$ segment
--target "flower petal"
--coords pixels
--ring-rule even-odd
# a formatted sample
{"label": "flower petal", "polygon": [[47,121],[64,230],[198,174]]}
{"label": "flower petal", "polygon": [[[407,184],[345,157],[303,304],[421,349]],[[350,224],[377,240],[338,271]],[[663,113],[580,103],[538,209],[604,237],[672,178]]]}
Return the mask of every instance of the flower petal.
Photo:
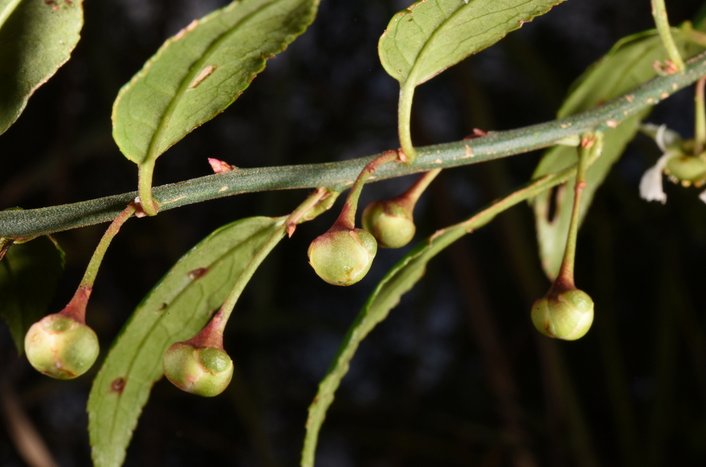
{"label": "flower petal", "polygon": [[663,204],[665,203],[667,197],[662,188],[662,174],[668,160],[678,154],[676,153],[668,152],[658,159],[656,164],[644,173],[639,186],[640,196],[647,201],[659,201]]}
{"label": "flower petal", "polygon": [[679,150],[682,144],[682,138],[677,132],[668,129],[666,125],[661,125],[659,126],[647,123],[640,126],[641,131],[650,137],[653,138],[663,153],[675,150]]}

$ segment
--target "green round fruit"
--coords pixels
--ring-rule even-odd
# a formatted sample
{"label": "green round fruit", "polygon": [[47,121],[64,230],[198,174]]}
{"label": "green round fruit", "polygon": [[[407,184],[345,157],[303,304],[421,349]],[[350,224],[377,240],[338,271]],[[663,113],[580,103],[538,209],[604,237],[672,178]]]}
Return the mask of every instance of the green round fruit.
{"label": "green round fruit", "polygon": [[365,209],[362,216],[362,220],[363,228],[373,234],[378,242],[379,246],[386,248],[399,248],[405,246],[411,241],[415,234],[416,228],[411,214],[397,203],[388,201],[376,201],[369,204]]}
{"label": "green round fruit", "polygon": [[669,174],[675,177],[680,181],[684,181],[693,183],[697,183],[706,179],[706,161],[698,157],[682,155],[673,157],[667,161],[666,168]]}
{"label": "green round fruit", "polygon": [[358,282],[366,275],[371,266],[377,250],[377,242],[371,233],[362,229],[332,229],[317,238],[310,244],[308,251],[309,262],[317,274],[325,281],[334,285],[347,286]]}
{"label": "green round fruit", "polygon": [[534,325],[541,333],[547,336],[564,340],[575,340],[585,335],[590,328],[593,321],[594,311],[594,303],[588,294],[578,289],[572,289],[553,297],[544,297],[536,301],[532,308],[531,317]]}
{"label": "green round fruit", "polygon": [[223,392],[231,381],[234,369],[232,360],[224,350],[210,347],[202,348],[196,348],[186,342],[179,342],[174,344],[168,349],[163,358],[163,368],[165,376],[176,386],[186,392],[205,397],[213,397]]}
{"label": "green round fruit", "polygon": [[25,350],[28,359],[32,366],[40,372],[57,379],[73,379],[85,373],[94,363],[99,353],[99,343],[96,334],[90,327],[62,314],[58,313],[47,316],[31,326],[25,337]]}

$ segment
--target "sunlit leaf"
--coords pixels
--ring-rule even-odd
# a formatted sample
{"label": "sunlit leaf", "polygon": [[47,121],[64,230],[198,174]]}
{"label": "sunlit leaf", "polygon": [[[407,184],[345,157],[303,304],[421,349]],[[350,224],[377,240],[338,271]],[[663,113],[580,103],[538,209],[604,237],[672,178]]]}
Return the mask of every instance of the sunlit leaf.
{"label": "sunlit leaf", "polygon": [[18,118],[26,106],[30,96],[58,70],[70,57],[71,52],[79,41],[79,35],[83,22],[82,2],[63,0],[0,0],[0,134],[6,131]]}
{"label": "sunlit leaf", "polygon": [[553,6],[565,0],[420,0],[394,16],[379,41],[379,52],[382,64],[387,72],[401,83],[416,85],[423,83],[447,68],[459,62],[468,56],[494,44],[509,32],[518,29],[524,23],[546,12]]}
{"label": "sunlit leaf", "polygon": [[190,338],[203,328],[212,314],[222,303],[235,282],[255,255],[284,222],[284,218],[255,217],[242,220],[218,229],[181,258],[137,308],[112,347],[93,384],[88,403],[90,440],[94,465],[98,467],[116,467],[121,465],[141,411],[148,399],[153,384],[162,377],[162,356],[172,343]]}
{"label": "sunlit leaf", "polygon": [[120,92],[113,108],[113,136],[124,155],[139,165],[149,159],[153,160],[194,129],[212,118],[229,106],[246,89],[257,74],[264,69],[266,60],[287,47],[313,20],[320,0],[241,0],[229,5],[193,22],[172,38],[168,39],[160,49]]}
{"label": "sunlit leaf", "polygon": [[496,202],[465,221],[437,232],[427,239],[418,244],[387,273],[373,292],[349,329],[328,372],[321,382],[316,396],[310,407],[301,463],[301,467],[313,467],[318,436],[328,409],[333,401],[336,390],[349,369],[350,362],[363,339],[382,321],[386,318],[390,310],[398,304],[403,294],[407,293],[423,277],[428,262],[449,245],[463,236],[487,224],[499,213],[567,179],[575,174],[575,170],[568,169],[560,173],[549,175],[532,182],[501,200]]}
{"label": "sunlit leaf", "polygon": [[[624,94],[657,75],[652,63],[668,58],[657,32],[646,32],[624,38],[616,44],[606,56],[591,67],[578,79],[558,114],[558,118],[566,117],[595,107]],[[551,280],[557,275],[564,253],[574,196],[571,182],[552,193],[546,192],[536,197],[533,203],[538,235],[540,256],[545,273]],[[586,172],[586,187],[583,192],[580,213],[583,220],[597,190],[614,164],[622,154],[628,142],[634,138],[640,121],[648,115],[649,109],[623,121],[614,129],[605,131],[603,154]],[[576,163],[577,159],[577,149],[568,147],[558,146],[547,150],[533,175],[537,177],[557,171]],[[683,56],[690,57],[701,50],[694,45],[687,44],[678,29],[673,29],[673,34]],[[550,212],[552,201],[556,207]]]}
{"label": "sunlit leaf", "polygon": [[0,262],[0,316],[8,326],[14,342],[20,355],[24,352],[24,339],[29,327],[44,316],[56,289],[57,283],[64,269],[64,253],[55,241],[50,237],[41,237],[26,243],[12,245]]}

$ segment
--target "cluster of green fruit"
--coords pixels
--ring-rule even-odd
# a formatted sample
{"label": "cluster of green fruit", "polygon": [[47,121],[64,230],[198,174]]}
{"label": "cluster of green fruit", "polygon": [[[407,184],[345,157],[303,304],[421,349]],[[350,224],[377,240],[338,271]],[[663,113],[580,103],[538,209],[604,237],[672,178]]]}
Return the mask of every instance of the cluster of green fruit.
{"label": "cluster of green fruit", "polygon": [[413,212],[417,201],[431,181],[438,175],[439,171],[435,170],[425,173],[407,190],[397,197],[382,201],[375,201],[365,208],[362,217],[363,229],[355,228],[355,216],[359,197],[366,180],[380,166],[386,163],[403,160],[397,151],[387,151],[369,163],[361,172],[350,191],[339,217],[330,229],[312,242],[308,250],[309,261],[318,276],[328,283],[341,286],[348,286],[359,282],[369,271],[377,251],[378,245],[385,248],[400,248],[408,244],[414,236],[416,229],[413,219]]}
{"label": "cluster of green fruit", "polygon": [[[61,312],[46,316],[30,328],[25,338],[25,350],[29,361],[35,369],[44,374],[57,379],[73,379],[87,372],[93,365],[99,353],[99,343],[95,332],[85,324],[85,306],[82,313],[76,311],[77,300],[74,300]],[[211,397],[220,394],[229,384],[234,370],[232,360],[217,342],[203,342],[195,338],[188,341],[175,343],[166,352],[163,359],[163,368],[165,375],[174,385],[187,392],[207,397]],[[79,308],[84,305],[88,297],[82,302],[77,304]]]}
{"label": "cluster of green fruit", "polygon": [[[47,316],[31,326],[25,337],[25,351],[30,364],[41,373],[57,379],[72,379],[82,375],[92,367],[99,354],[99,341],[94,331],[85,324],[86,309],[97,271],[108,246],[124,222],[136,213],[138,207],[132,202],[110,225],[95,251],[80,285],[68,305],[62,311]],[[228,386],[233,374],[233,362],[223,348],[223,314],[219,311],[201,332],[188,341],[175,343],[166,352],[163,358],[163,370],[168,379],[178,387],[188,392],[209,397],[219,394]]]}
{"label": "cluster of green fruit", "polygon": [[318,275],[325,281],[334,285],[348,286],[358,282],[366,275],[370,268],[379,246],[386,248],[400,248],[411,242],[416,230],[412,213],[414,205],[397,199],[376,201],[367,206],[362,215],[363,229],[336,224],[324,234],[316,238],[311,244],[308,251],[310,263]]}
{"label": "cluster of green fruit", "polygon": [[[340,216],[331,228],[312,242],[308,251],[310,263],[319,277],[330,284],[344,286],[355,284],[365,276],[370,268],[379,246],[387,248],[399,248],[408,244],[414,236],[416,230],[413,218],[413,210],[419,195],[437,173],[429,172],[421,177],[412,187],[400,196],[386,200],[373,202],[365,208],[362,217],[363,229],[355,228],[353,220],[357,198],[355,185]],[[593,321],[594,305],[589,295],[575,287],[573,281],[573,251],[571,251],[561,272],[546,295],[534,303],[530,316],[534,325],[543,335],[564,340],[576,340],[587,333]],[[568,242],[567,248],[574,249],[576,229],[572,229],[573,242]]]}
{"label": "cluster of green fruit", "polygon": [[[439,172],[433,171],[425,173],[404,193],[394,198],[373,202],[365,208],[362,217],[363,229],[355,228],[355,213],[359,196],[366,180],[379,165],[397,160],[397,152],[391,151],[367,165],[357,179],[336,222],[328,231],[314,240],[308,250],[309,263],[323,280],[333,285],[346,286],[357,283],[368,273],[379,246],[386,248],[399,248],[408,244],[416,234],[413,212],[416,203],[422,193]],[[81,285],[67,307],[59,313],[49,315],[33,325],[26,335],[25,348],[29,362],[39,371],[57,379],[72,379],[85,373],[94,364],[99,352],[99,344],[95,332],[85,324],[85,311],[93,284]],[[223,331],[227,317],[221,309],[200,333],[187,341],[174,343],[163,356],[163,372],[174,385],[187,392],[208,397],[220,394],[229,384],[234,371],[233,362],[223,348]],[[593,302],[588,295],[573,285],[573,258],[578,216],[574,217],[561,272],[546,295],[534,304],[531,315],[535,327],[545,335],[566,340],[578,339],[588,331],[593,320]],[[580,194],[581,181],[577,179],[577,201]]]}

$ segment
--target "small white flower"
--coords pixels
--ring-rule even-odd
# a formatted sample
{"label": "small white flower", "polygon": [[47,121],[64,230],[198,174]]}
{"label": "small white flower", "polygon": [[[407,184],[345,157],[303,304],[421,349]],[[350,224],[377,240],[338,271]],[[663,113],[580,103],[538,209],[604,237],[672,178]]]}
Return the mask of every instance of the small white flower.
{"label": "small white flower", "polygon": [[[656,164],[645,172],[640,182],[639,189],[641,197],[648,201],[660,201],[663,205],[666,201],[667,197],[663,190],[662,181],[662,175],[670,158],[681,156],[681,151],[680,147],[682,142],[680,135],[672,130],[667,129],[666,125],[659,126],[651,124],[645,124],[641,126],[641,130],[656,141],[663,154],[658,160]],[[706,202],[706,194],[703,194],[705,198],[701,198]]]}
{"label": "small white flower", "polygon": [[657,163],[643,174],[639,187],[640,195],[642,198],[648,201],[660,201],[663,205],[666,201],[667,197],[663,190],[662,183],[662,175],[668,161],[671,158],[678,155],[678,153],[667,153],[658,159]]}

